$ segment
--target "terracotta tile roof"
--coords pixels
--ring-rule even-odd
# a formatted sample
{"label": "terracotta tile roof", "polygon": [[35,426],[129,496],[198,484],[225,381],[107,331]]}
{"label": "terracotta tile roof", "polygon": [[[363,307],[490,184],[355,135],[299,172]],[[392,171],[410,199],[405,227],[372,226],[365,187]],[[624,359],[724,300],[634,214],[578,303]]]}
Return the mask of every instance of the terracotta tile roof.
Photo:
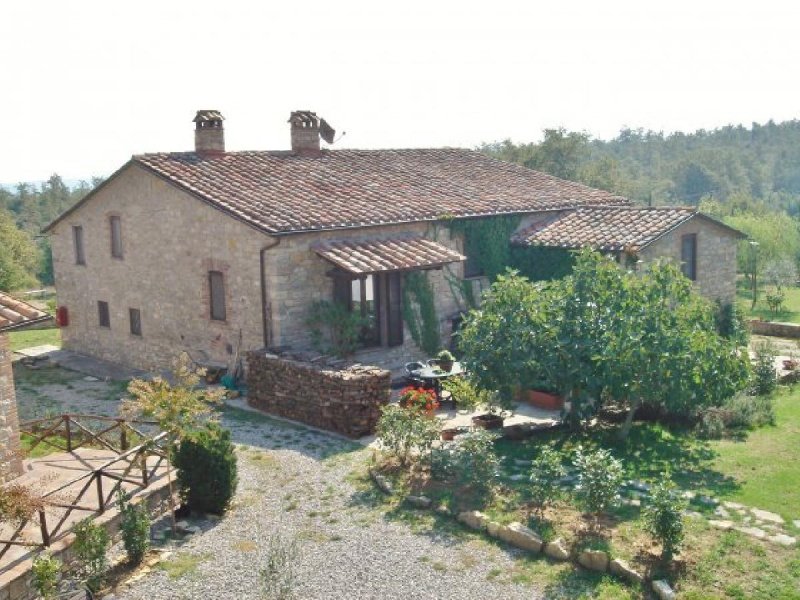
{"label": "terracotta tile roof", "polygon": [[465,256],[435,241],[419,237],[358,241],[333,241],[321,244],[313,249],[319,255],[342,269],[355,274],[361,274],[435,267],[465,260]]}
{"label": "terracotta tile roof", "polygon": [[624,198],[489,157],[476,151],[459,149],[422,149],[416,150],[326,150],[319,157],[301,157],[288,152],[232,152],[206,156],[193,153],[146,154],[133,157],[133,161],[225,212],[268,233],[285,233],[431,220],[447,215],[462,217],[570,208],[585,205],[616,205],[628,203]]}
{"label": "terracotta tile roof", "polygon": [[512,241],[520,245],[540,245],[554,247],[573,248],[590,247],[605,251],[640,250],[685,221],[699,214],[696,209],[684,207],[590,207],[566,212],[532,226],[516,234]]}
{"label": "terracotta tile roof", "polygon": [[6,293],[0,292],[0,332],[6,331],[51,318],[48,314],[39,310],[27,303],[16,299]]}

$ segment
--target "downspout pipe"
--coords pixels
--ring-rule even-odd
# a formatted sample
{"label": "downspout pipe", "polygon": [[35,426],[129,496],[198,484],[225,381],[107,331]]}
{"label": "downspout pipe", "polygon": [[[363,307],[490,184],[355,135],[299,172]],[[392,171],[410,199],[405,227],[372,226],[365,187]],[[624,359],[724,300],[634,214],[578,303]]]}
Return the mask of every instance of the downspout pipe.
{"label": "downspout pipe", "polygon": [[271,243],[261,248],[260,253],[260,276],[261,294],[262,332],[264,348],[269,348],[270,344],[270,317],[267,310],[267,285],[265,269],[266,263],[266,252],[274,248],[280,244],[281,238],[277,237],[272,239]]}

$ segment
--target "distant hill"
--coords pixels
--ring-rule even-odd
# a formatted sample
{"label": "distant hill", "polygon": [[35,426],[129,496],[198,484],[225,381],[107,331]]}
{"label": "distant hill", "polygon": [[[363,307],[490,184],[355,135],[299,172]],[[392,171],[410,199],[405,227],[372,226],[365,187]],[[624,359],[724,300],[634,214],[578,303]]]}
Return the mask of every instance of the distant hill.
{"label": "distant hill", "polygon": [[800,120],[788,122],[730,126],[708,131],[668,134],[650,131],[625,129],[615,138],[607,141],[591,139],[587,134],[560,129],[546,130],[544,140],[538,143],[514,144],[508,141],[482,145],[481,150],[499,158],[622,194],[639,203],[697,205],[701,199],[710,197],[723,204],[756,201],[775,209],[782,209],[792,215],[800,214]]}

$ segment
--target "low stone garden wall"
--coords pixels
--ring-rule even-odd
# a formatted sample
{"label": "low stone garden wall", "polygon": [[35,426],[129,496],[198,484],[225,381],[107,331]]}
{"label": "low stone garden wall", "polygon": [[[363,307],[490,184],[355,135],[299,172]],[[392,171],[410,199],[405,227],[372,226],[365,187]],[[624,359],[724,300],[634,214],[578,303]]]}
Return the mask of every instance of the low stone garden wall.
{"label": "low stone garden wall", "polygon": [[789,323],[776,322],[757,320],[750,320],[749,325],[750,329],[753,334],[778,337],[791,338],[800,338],[800,325]]}
{"label": "low stone garden wall", "polygon": [[379,418],[381,407],[389,403],[391,376],[390,371],[370,366],[356,365],[346,366],[339,361],[329,363],[322,360],[314,360],[302,354],[272,354],[262,350],[249,353],[247,357],[247,400],[249,405],[266,412],[355,438],[372,434]]}

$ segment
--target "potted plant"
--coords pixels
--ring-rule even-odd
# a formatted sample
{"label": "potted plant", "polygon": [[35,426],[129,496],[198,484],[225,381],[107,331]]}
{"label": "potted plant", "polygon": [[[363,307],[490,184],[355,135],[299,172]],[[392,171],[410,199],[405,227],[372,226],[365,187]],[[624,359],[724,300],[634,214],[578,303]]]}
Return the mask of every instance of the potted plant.
{"label": "potted plant", "polygon": [[439,404],[436,399],[436,395],[434,391],[420,387],[411,386],[407,386],[400,391],[399,397],[401,406],[408,409],[417,410],[431,414],[439,408]]}
{"label": "potted plant", "polygon": [[447,350],[443,349],[437,354],[436,359],[438,363],[439,368],[446,372],[452,371],[455,360],[455,358],[453,354]]}
{"label": "potted plant", "polygon": [[510,396],[502,395],[495,391],[480,390],[480,403],[487,408],[488,412],[472,417],[472,422],[475,427],[491,430],[502,429],[504,420],[503,411],[510,410],[513,406]]}
{"label": "potted plant", "polygon": [[564,407],[564,398],[559,394],[557,390],[544,381],[538,380],[520,386],[520,394],[519,399],[524,401],[533,407],[544,410],[562,410]]}

